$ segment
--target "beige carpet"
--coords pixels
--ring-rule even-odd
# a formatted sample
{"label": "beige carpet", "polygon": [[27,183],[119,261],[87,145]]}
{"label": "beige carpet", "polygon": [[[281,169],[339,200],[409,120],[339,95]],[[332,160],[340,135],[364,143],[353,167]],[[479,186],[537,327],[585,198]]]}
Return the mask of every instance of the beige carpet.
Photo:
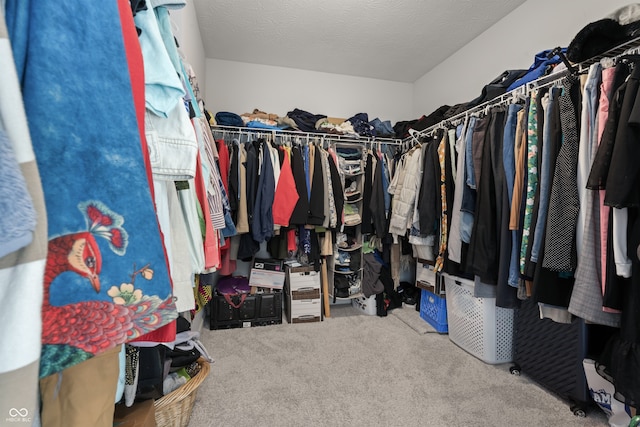
{"label": "beige carpet", "polygon": [[206,322],[201,339],[215,360],[208,378],[200,387],[189,427],[228,426],[470,426],[608,426],[605,416],[595,408],[584,418],[575,417],[569,409],[569,405],[522,376],[509,375],[509,365],[487,365],[454,345],[447,336],[434,333],[411,306],[397,310],[385,318],[363,315],[348,306],[332,306],[332,317],[320,323],[291,325],[287,324],[240,329],[209,331]]}

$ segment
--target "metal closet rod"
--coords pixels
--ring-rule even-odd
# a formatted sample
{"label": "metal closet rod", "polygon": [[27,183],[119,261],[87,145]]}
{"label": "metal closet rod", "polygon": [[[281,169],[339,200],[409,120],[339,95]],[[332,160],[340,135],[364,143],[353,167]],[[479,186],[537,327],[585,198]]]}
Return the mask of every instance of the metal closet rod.
{"label": "metal closet rod", "polygon": [[361,145],[374,143],[377,144],[400,145],[404,142],[400,139],[368,137],[356,138],[335,134],[316,133],[280,130],[265,129],[244,127],[240,127],[221,125],[211,126],[212,132],[234,133],[252,135],[268,135],[274,138],[281,137],[290,137],[291,139],[300,138],[304,139],[308,142],[315,140],[321,141],[346,143],[353,144],[361,144]]}
{"label": "metal closet rod", "polygon": [[438,130],[463,119],[467,119],[469,116],[483,112],[487,112],[491,107],[506,103],[508,101],[514,102],[529,96],[533,90],[544,85],[557,83],[568,74],[568,70],[563,70],[554,74],[545,76],[533,81],[527,83],[504,94],[455,115],[419,132],[418,131],[404,141],[416,139],[420,137],[429,135]]}
{"label": "metal closet rod", "polygon": [[584,61],[576,66],[581,74],[588,72],[589,67],[594,63],[602,61],[602,59],[609,58],[614,61],[623,56],[640,52],[640,36],[619,45],[607,51],[600,55]]}
{"label": "metal closet rod", "polygon": [[[476,114],[488,109],[493,106],[502,104],[509,100],[514,101],[520,98],[528,97],[533,90],[547,86],[554,85],[558,83],[570,73],[584,74],[588,71],[590,66],[595,63],[601,61],[605,58],[610,58],[615,62],[618,58],[635,53],[640,53],[640,36],[615,47],[597,56],[576,64],[570,64],[569,68],[558,72],[543,76],[522,86],[477,106],[471,108],[461,113],[457,114],[421,131],[416,132],[402,141],[412,141],[422,136],[426,136],[441,128],[445,128],[449,125],[466,118],[471,115]],[[552,53],[561,55],[561,58],[566,65],[566,58],[559,48],[555,48]]]}

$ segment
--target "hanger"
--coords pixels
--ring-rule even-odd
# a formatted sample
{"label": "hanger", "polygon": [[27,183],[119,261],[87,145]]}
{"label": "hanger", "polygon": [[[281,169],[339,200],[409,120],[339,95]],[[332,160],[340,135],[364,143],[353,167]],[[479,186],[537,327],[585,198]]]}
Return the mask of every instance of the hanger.
{"label": "hanger", "polygon": [[511,95],[511,99],[510,103],[515,104],[520,102],[524,100],[526,96],[526,85],[522,85],[512,90]]}
{"label": "hanger", "polygon": [[565,65],[570,75],[575,76],[578,74],[578,70],[572,65],[566,57],[561,47],[556,47],[547,54],[547,58],[551,59],[552,58],[557,55]]}
{"label": "hanger", "polygon": [[411,138],[411,142],[417,144],[420,142],[418,138],[420,137],[420,132],[414,129],[409,129],[408,131]]}
{"label": "hanger", "polygon": [[617,62],[617,58],[615,57],[605,57],[600,60],[600,63],[603,68],[611,68],[615,67]]}
{"label": "hanger", "polygon": [[625,54],[617,58],[618,63],[619,62],[624,62],[632,66],[635,66],[639,61],[640,63],[640,55],[638,54]]}

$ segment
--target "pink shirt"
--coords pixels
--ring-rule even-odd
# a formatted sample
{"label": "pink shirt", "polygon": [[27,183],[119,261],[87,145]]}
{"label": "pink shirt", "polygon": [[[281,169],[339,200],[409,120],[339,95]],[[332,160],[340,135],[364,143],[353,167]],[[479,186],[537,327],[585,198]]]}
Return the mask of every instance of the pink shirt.
{"label": "pink shirt", "polygon": [[[615,75],[615,67],[603,69],[602,74],[602,80],[598,110],[598,122],[597,126],[598,140],[598,144],[600,144],[607,119],[609,111],[609,98],[612,88]],[[606,283],[607,249],[607,239],[608,235],[609,215],[610,207],[605,205],[604,202],[606,190],[599,190],[600,226],[600,233],[601,244],[600,246],[601,270],[602,280],[601,280],[603,296],[605,291]],[[620,312],[603,306],[603,310],[609,312]]]}

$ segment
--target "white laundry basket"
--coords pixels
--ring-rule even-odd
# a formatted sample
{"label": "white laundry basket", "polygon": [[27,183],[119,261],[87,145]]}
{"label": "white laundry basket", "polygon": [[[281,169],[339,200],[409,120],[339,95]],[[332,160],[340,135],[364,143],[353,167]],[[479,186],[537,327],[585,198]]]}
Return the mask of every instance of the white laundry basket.
{"label": "white laundry basket", "polygon": [[512,362],[513,358],[514,310],[496,307],[496,298],[477,298],[473,296],[473,281],[443,274],[445,284],[449,339],[466,351],[488,364],[496,364]]}
{"label": "white laundry basket", "polygon": [[372,295],[368,297],[361,296],[352,299],[352,304],[354,308],[358,309],[361,313],[372,316],[376,315],[377,311],[376,299],[376,295]]}

